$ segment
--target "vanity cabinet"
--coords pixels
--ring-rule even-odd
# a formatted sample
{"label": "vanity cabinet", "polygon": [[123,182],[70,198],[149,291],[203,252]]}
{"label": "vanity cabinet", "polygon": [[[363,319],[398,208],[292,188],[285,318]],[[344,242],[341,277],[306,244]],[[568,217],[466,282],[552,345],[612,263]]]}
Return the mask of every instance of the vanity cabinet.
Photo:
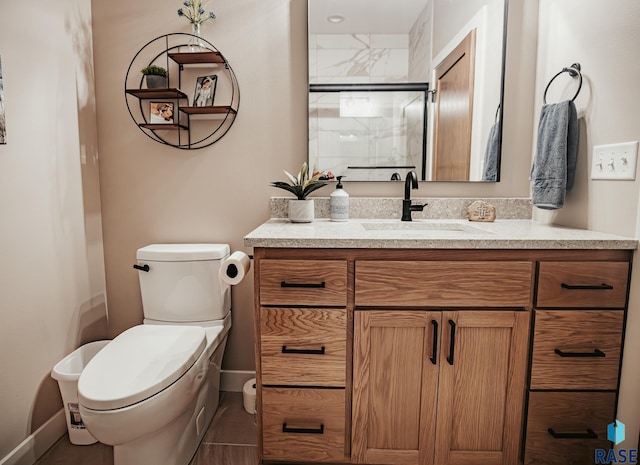
{"label": "vanity cabinet", "polygon": [[607,425],[615,419],[616,405],[625,315],[630,271],[629,262],[621,261],[541,261],[538,268],[537,295],[535,304],[526,440],[525,465],[544,464],[559,465],[593,463],[595,448],[609,449],[611,445],[607,438]]}
{"label": "vanity cabinet", "polygon": [[412,464],[509,464],[517,462],[524,395],[529,315],[526,311],[489,311],[477,310],[430,312],[389,309],[381,311],[356,311],[354,337],[352,459],[357,463]]}
{"label": "vanity cabinet", "polygon": [[263,462],[449,465],[479,463],[486,465],[585,463],[586,453],[606,442],[606,427],[615,416],[631,250],[514,250],[254,248],[258,449]]}
{"label": "vanity cabinet", "polygon": [[[517,462],[522,418],[529,328],[529,313],[525,310],[531,298],[533,267],[528,261],[411,260],[397,261],[355,260],[355,301],[353,371],[352,459],[357,463],[412,464],[508,464]],[[437,311],[405,310],[409,307],[430,307]],[[382,310],[370,310],[363,307],[386,308]]]}

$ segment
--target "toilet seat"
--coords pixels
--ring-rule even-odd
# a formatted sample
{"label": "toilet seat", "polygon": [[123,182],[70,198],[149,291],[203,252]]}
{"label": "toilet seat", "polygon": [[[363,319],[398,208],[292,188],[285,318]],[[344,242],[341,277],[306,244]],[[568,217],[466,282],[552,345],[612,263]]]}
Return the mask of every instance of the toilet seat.
{"label": "toilet seat", "polygon": [[95,410],[112,410],[126,407],[149,398],[171,385],[188,371],[204,350],[207,344],[205,329],[199,326],[139,325],[126,330],[103,348],[84,368],[78,382],[78,395],[80,403],[87,408]]}

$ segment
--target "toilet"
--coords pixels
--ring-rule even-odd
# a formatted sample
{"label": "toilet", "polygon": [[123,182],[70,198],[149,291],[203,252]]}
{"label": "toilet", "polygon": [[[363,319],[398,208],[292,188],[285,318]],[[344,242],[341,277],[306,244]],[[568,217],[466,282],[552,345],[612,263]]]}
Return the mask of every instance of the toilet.
{"label": "toilet", "polygon": [[221,363],[231,323],[231,301],[229,287],[221,285],[218,275],[223,262],[229,255],[229,246],[225,244],[154,244],[139,249],[136,256],[144,317],[143,324],[124,331],[103,348],[84,368],[78,381],[78,394],[80,415],[89,432],[100,442],[114,446],[114,465],[187,465],[195,453],[218,406]]}

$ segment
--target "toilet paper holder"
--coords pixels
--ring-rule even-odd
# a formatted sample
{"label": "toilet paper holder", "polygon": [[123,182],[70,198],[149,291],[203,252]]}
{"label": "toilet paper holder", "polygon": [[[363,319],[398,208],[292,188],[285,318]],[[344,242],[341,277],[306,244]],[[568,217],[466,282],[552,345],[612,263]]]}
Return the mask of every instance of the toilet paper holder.
{"label": "toilet paper holder", "polygon": [[239,284],[244,278],[250,269],[251,265],[251,260],[249,256],[243,252],[240,251],[236,251],[222,261],[219,271],[220,289],[222,293],[226,292],[230,286]]}
{"label": "toilet paper holder", "polygon": [[233,278],[237,277],[237,276],[239,272],[237,266],[234,264],[229,264],[228,266],[227,264],[226,274],[228,277]]}

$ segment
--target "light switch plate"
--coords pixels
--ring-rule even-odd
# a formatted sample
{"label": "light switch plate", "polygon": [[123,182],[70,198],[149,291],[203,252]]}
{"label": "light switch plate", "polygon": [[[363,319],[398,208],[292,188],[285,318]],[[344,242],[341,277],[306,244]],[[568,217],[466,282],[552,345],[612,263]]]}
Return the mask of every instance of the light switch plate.
{"label": "light switch plate", "polygon": [[636,171],[639,141],[632,142],[594,146],[593,153],[591,171],[591,179],[626,180],[634,180],[636,175]]}

